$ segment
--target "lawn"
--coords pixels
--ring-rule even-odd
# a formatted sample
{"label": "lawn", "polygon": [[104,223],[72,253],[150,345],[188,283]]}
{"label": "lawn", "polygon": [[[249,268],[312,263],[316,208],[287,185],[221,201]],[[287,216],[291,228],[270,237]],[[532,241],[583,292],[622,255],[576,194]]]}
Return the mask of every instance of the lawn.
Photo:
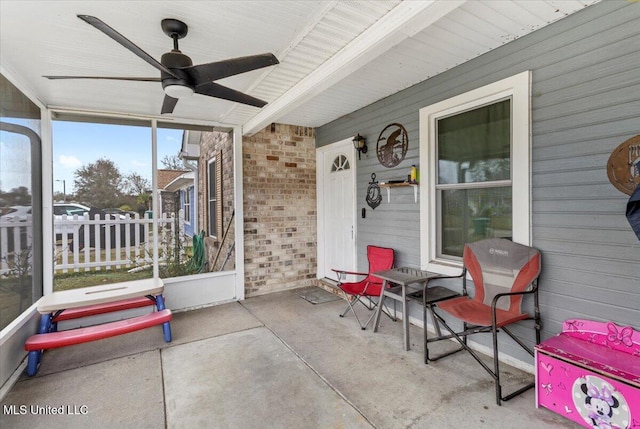
{"label": "lawn", "polygon": [[66,273],[56,274],[54,277],[54,290],[59,291],[99,285],[131,281],[142,279],[151,278],[153,273],[151,269],[131,273],[125,268],[124,270],[110,270],[83,272]]}

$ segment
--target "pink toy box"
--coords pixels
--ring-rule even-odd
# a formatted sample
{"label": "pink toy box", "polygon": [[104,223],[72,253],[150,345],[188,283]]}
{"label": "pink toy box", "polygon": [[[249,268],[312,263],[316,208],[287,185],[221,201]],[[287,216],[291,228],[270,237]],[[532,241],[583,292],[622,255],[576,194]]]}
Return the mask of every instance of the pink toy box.
{"label": "pink toy box", "polygon": [[640,332],[630,327],[621,327],[611,322],[607,323],[576,319],[564,321],[563,332],[535,346],[536,378],[536,407],[542,406],[588,428],[619,429],[640,429]]}

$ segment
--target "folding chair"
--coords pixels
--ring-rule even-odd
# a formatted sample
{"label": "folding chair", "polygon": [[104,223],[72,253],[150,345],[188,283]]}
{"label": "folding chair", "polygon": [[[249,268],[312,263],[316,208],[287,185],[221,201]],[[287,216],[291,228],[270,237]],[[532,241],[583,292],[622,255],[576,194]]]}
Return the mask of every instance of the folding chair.
{"label": "folding chair", "polygon": [[[451,334],[435,339],[455,338],[494,379],[496,387],[496,401],[498,405],[533,387],[533,382],[504,397],[502,395],[498,354],[498,333],[501,329],[533,357],[533,349],[527,346],[506,327],[512,323],[532,319],[535,324],[535,344],[540,343],[540,320],[537,283],[541,268],[541,255],[537,249],[515,243],[509,240],[497,238],[492,238],[465,245],[463,256],[463,296],[437,303],[433,313],[439,322]],[[472,334],[492,332],[493,340],[493,371],[467,344],[467,336]],[[534,315],[521,311],[522,297],[527,294],[532,294],[534,298]],[[459,332],[454,331],[439,312],[439,310],[463,322],[463,330]],[[467,270],[473,280],[475,287],[475,293],[473,299],[467,295],[466,274]],[[430,359],[435,360],[448,354]]]}
{"label": "folding chair", "polygon": [[[354,272],[332,269],[338,276],[338,287],[347,294],[353,296],[352,300],[347,300],[348,304],[345,310],[339,317],[343,317],[351,310],[362,330],[364,331],[375,315],[374,311],[364,325],[360,321],[353,306],[359,302],[364,305],[367,309],[372,310],[376,308],[377,304],[371,297],[380,297],[383,280],[375,277],[372,273],[393,268],[394,262],[394,250],[390,248],[386,248],[369,245],[367,248],[367,256],[369,263],[369,268],[368,273]],[[366,276],[363,280],[356,282],[343,282],[347,274],[361,276]],[[362,301],[363,297],[368,299],[369,305]],[[387,315],[391,317],[387,309]]]}

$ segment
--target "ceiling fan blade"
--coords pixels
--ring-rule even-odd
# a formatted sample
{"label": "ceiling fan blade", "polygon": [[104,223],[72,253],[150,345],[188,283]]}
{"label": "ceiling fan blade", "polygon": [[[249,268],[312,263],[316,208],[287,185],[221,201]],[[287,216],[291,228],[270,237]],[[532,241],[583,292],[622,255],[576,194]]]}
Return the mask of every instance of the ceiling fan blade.
{"label": "ceiling fan blade", "polygon": [[235,75],[258,69],[273,65],[279,64],[278,59],[271,53],[234,58],[221,61],[187,67],[184,70],[189,73],[197,85]]}
{"label": "ceiling fan blade", "polygon": [[154,78],[132,77],[112,77],[90,76],[42,76],[50,80],[73,79],[88,79],[109,80],[132,81],[162,82],[160,78]]}
{"label": "ceiling fan blade", "polygon": [[165,95],[161,111],[161,114],[168,114],[172,113],[178,101],[178,99]]}
{"label": "ceiling fan blade", "polygon": [[124,36],[108,25],[99,19],[95,17],[87,15],[76,15],[81,19],[104,33],[123,46],[144,60],[157,69],[166,73],[176,78],[180,78],[175,73],[163,65]]}
{"label": "ceiling fan blade", "polygon": [[195,91],[196,93],[227,100],[262,108],[268,103],[264,101],[227,87],[211,82],[208,83],[202,84],[195,87]]}

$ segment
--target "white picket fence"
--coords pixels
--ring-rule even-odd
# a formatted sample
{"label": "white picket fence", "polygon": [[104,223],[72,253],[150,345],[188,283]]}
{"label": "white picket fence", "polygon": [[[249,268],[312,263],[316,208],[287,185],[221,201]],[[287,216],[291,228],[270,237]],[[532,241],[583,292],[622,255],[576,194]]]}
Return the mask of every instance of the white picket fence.
{"label": "white picket fence", "polygon": [[[152,264],[153,256],[152,219],[146,216],[141,218],[137,213],[133,218],[129,215],[122,219],[117,215],[110,219],[101,219],[98,214],[92,219],[64,215],[54,221],[54,229],[57,242],[54,253],[54,271],[58,273],[105,270],[136,267]],[[10,274],[17,259],[15,254],[31,248],[33,234],[32,222],[29,217],[26,221],[0,222],[0,275]],[[169,216],[165,213],[158,221],[160,247],[168,248],[173,245],[172,239],[184,239],[184,223],[182,216],[178,216],[179,222],[176,222],[173,214]]]}
{"label": "white picket fence", "polygon": [[[28,252],[24,249],[30,249],[33,235],[33,231],[31,215],[29,215],[25,221],[17,221],[19,220],[8,221],[0,219],[0,276],[9,275],[12,273],[16,274],[15,266],[22,263],[21,252]],[[30,266],[32,260],[30,250],[28,254],[26,260]]]}

